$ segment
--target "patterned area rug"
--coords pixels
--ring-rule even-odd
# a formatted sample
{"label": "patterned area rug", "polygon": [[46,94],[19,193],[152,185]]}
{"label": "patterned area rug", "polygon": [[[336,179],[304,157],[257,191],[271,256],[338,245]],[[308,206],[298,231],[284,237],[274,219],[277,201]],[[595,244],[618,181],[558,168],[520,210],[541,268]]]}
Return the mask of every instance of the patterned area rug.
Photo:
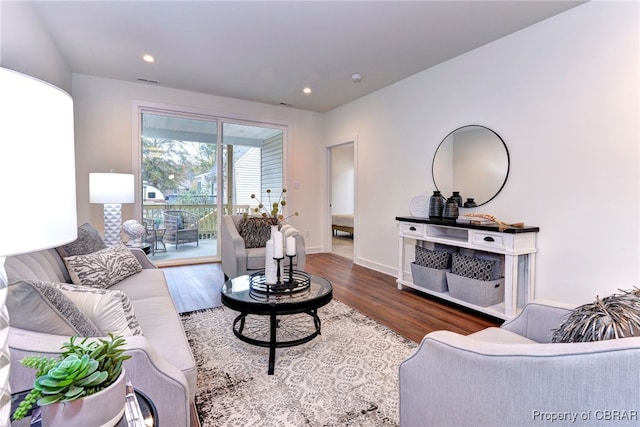
{"label": "patterned area rug", "polygon": [[[417,344],[400,336],[393,331],[339,302],[334,300],[317,311],[322,323],[321,335],[300,346],[276,349],[275,375],[267,376],[268,360],[268,349],[247,344],[235,337],[231,328],[237,312],[221,307],[182,314],[183,324],[198,366],[198,388],[196,403],[202,427],[241,426],[398,426],[398,365],[415,351]],[[311,317],[305,314],[282,317],[278,333],[296,335],[313,327]],[[258,336],[268,327],[267,316],[248,316],[244,332]]]}

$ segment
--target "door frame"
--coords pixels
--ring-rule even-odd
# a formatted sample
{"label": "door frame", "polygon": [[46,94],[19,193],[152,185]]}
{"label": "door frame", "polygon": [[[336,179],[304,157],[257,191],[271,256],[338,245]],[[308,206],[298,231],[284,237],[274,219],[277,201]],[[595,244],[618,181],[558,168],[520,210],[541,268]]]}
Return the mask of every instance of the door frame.
{"label": "door frame", "polygon": [[357,252],[358,232],[356,234],[358,218],[358,153],[358,134],[353,134],[338,138],[329,143],[326,147],[326,156],[327,162],[326,167],[327,199],[325,205],[327,208],[327,214],[325,220],[326,237],[324,247],[324,252],[332,252],[332,240],[333,234],[331,221],[332,205],[332,149],[346,145],[353,144],[354,188],[354,213],[353,256],[354,263],[358,259]]}
{"label": "door frame", "polygon": [[[181,105],[168,104],[159,102],[134,99],[131,104],[131,149],[132,170],[135,177],[135,190],[137,195],[142,194],[141,175],[141,141],[142,123],[140,118],[143,111],[167,114],[216,122],[218,131],[216,143],[218,147],[217,162],[222,166],[222,127],[224,123],[241,124],[252,126],[274,128],[281,130],[283,134],[283,146],[282,173],[283,183],[287,183],[289,154],[290,145],[288,141],[291,124],[285,120],[278,122],[269,122],[253,118],[248,115],[238,114],[230,115],[206,109]],[[177,263],[169,261],[155,263],[159,265],[184,265],[207,262],[221,262],[221,240],[218,236],[216,255],[189,259],[185,259]],[[223,197],[217,197],[217,222],[219,227],[221,223]],[[137,196],[134,202],[134,211],[139,218],[142,211],[142,200]],[[222,168],[218,168],[218,192],[221,192],[222,180]]]}

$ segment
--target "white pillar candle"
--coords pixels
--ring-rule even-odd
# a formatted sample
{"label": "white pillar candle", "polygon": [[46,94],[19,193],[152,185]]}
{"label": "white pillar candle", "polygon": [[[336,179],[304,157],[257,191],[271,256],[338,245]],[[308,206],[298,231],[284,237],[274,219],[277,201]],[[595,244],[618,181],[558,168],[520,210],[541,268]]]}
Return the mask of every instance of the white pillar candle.
{"label": "white pillar candle", "polygon": [[296,254],[296,242],[294,237],[293,236],[289,236],[286,240],[286,255],[289,256],[295,256]]}
{"label": "white pillar candle", "polygon": [[273,256],[275,258],[283,258],[283,236],[282,232],[278,231],[277,231],[273,233],[273,245],[274,249]]}

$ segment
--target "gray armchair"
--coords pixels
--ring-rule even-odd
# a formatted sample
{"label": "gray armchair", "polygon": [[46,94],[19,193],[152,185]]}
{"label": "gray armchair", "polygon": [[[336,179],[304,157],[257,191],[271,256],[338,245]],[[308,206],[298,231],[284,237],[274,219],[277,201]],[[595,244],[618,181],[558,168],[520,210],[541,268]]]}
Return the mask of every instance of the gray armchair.
{"label": "gray armchair", "polygon": [[[233,278],[243,275],[252,273],[260,270],[264,270],[265,266],[266,247],[252,248],[246,248],[245,242],[238,230],[238,225],[244,216],[240,215],[224,215],[222,219],[220,232],[221,234],[221,254],[222,268],[226,277]],[[285,242],[287,237],[292,236],[296,239],[296,257],[293,258],[294,268],[298,270],[304,270],[306,261],[306,255],[303,235],[297,229],[290,225],[284,224],[281,228]]]}
{"label": "gray armchair", "polygon": [[425,336],[416,353],[402,363],[399,370],[400,408],[400,427],[449,426],[537,426],[549,424],[552,417],[569,417],[563,420],[555,418],[557,425],[602,425],[606,420],[620,426],[637,425],[640,382],[640,337],[636,337],[585,343],[550,343],[551,331],[560,325],[569,308],[555,303],[532,303],[527,305],[519,316],[497,328],[491,328],[466,336],[447,331],[436,331]]}

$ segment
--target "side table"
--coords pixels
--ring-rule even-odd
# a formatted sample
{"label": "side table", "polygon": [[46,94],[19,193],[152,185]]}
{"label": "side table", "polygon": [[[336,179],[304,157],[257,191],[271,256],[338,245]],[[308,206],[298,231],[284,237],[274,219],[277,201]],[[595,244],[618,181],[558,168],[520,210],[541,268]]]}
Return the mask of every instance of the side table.
{"label": "side table", "polygon": [[[155,255],[155,252],[166,252],[167,250],[163,239],[166,232],[166,228],[157,228],[153,230],[153,240],[152,244],[153,246],[152,250]],[[159,248],[158,244],[162,245],[162,248]]]}
{"label": "side table", "polygon": [[[144,419],[144,425],[147,427],[159,427],[159,422],[157,410],[151,399],[145,394],[139,390],[135,389],[135,394],[142,414]],[[41,421],[39,409],[40,408],[36,407],[31,411],[29,412],[25,418],[17,421],[12,421],[11,427],[41,427]],[[29,390],[28,390],[12,394],[11,415],[13,413],[19,404],[24,398],[28,394]],[[124,414],[122,418],[114,427],[130,427]]]}
{"label": "side table", "polygon": [[145,253],[145,254],[149,255],[151,251],[152,247],[152,245],[148,243],[143,243],[139,246],[133,246],[129,244],[126,244],[127,247],[133,248],[137,248],[142,249]]}

